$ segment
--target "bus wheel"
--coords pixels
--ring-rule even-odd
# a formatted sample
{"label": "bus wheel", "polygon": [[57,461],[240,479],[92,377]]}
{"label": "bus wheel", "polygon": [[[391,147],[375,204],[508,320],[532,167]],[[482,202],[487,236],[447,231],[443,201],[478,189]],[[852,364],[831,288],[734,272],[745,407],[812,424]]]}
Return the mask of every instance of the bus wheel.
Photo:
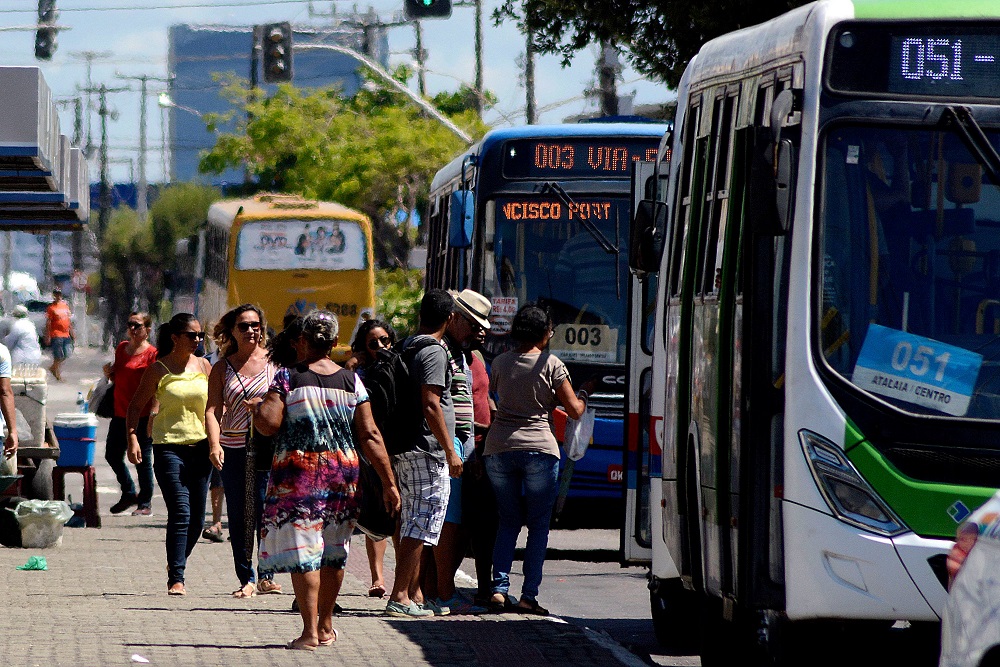
{"label": "bus wheel", "polygon": [[699,636],[698,621],[700,617],[699,608],[699,595],[685,588],[679,579],[660,581],[657,586],[650,590],[650,598],[651,614],[656,637],[661,646],[681,654],[688,654],[696,651]]}

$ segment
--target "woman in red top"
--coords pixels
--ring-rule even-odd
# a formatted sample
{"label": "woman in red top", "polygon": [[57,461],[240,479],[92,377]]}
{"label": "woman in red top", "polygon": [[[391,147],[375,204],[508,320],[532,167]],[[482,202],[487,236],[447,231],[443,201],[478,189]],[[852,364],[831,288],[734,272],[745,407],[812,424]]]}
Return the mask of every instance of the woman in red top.
{"label": "woman in red top", "polygon": [[122,497],[109,510],[114,514],[121,513],[135,505],[139,506],[131,514],[142,516],[151,514],[151,500],[153,492],[152,442],[148,435],[148,424],[152,402],[144,407],[137,431],[144,436],[140,439],[143,460],[136,466],[139,483],[138,495],[125,459],[128,445],[126,427],[126,416],[128,408],[146,368],[155,362],[158,349],[149,342],[151,319],[147,313],[134,312],[129,315],[127,323],[129,339],[117,345],[114,362],[105,366],[105,370],[114,384],[114,416],[111,421],[107,438],[105,458],[115,473],[122,490]]}

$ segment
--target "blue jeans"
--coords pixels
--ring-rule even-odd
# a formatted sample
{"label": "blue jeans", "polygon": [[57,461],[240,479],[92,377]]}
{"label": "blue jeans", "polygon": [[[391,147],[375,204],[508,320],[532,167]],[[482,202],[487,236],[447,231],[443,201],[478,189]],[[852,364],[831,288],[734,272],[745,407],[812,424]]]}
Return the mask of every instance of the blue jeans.
{"label": "blue jeans", "polygon": [[154,444],[154,472],[167,508],[166,552],[168,569],[168,587],[178,582],[183,583],[186,561],[200,537],[204,523],[209,478],[212,467],[209,461],[207,439],[192,445],[168,445]]}
{"label": "blue jeans", "polygon": [[[125,460],[128,445],[127,438],[126,421],[124,417],[113,417],[110,423],[106,444],[105,458],[115,474],[123,495],[136,495],[136,489]],[[137,495],[137,502],[140,507],[150,507],[154,484],[152,440],[146,436],[148,417],[142,417],[139,422],[136,430],[142,455],[142,463],[135,466],[139,483],[139,491]]]}
{"label": "blue jeans", "polygon": [[558,491],[558,457],[540,452],[514,451],[484,456],[485,466],[496,497],[499,523],[493,554],[493,593],[507,594],[510,586],[509,575],[513,561],[516,542],[522,526],[526,525],[528,530],[523,566],[524,574],[521,597],[532,602],[536,600],[543,573],[551,515]]}
{"label": "blue jeans", "polygon": [[[236,574],[242,586],[255,581],[252,559],[247,557],[246,520],[246,462],[247,456],[245,447],[224,447],[224,463],[221,473],[226,501],[229,530]],[[262,510],[269,472],[257,470],[255,482],[255,533],[259,536],[261,525]],[[273,578],[273,574],[261,578]]]}

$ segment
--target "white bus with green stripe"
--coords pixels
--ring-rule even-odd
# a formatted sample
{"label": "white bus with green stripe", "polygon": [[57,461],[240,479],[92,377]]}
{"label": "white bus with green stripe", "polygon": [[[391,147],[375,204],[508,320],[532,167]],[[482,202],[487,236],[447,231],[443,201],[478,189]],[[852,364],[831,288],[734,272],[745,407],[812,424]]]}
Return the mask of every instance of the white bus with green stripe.
{"label": "white bus with green stripe", "polygon": [[[694,636],[691,621],[759,639],[758,647],[774,658],[776,628],[819,620],[938,622],[947,595],[944,559],[959,522],[992,495],[1000,481],[1000,5],[991,1],[821,0],[766,23],[708,41],[688,66],[680,84],[673,136],[662,144],[659,163],[636,169],[633,191],[640,243],[633,244],[631,265],[644,280],[634,281],[629,393],[632,416],[626,461],[628,519],[623,534],[623,561],[650,563],[653,615],[660,639],[677,642]],[[714,639],[702,646],[706,665],[720,659],[727,642]]]}

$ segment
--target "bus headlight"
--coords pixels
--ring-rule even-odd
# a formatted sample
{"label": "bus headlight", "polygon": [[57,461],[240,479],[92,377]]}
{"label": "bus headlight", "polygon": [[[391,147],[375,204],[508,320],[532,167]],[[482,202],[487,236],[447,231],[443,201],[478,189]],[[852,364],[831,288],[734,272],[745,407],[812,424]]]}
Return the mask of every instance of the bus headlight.
{"label": "bus headlight", "polygon": [[844,522],[881,535],[892,536],[909,530],[904,524],[861,476],[850,462],[841,448],[813,432],[802,430],[798,434],[812,474],[821,493],[834,515]]}

